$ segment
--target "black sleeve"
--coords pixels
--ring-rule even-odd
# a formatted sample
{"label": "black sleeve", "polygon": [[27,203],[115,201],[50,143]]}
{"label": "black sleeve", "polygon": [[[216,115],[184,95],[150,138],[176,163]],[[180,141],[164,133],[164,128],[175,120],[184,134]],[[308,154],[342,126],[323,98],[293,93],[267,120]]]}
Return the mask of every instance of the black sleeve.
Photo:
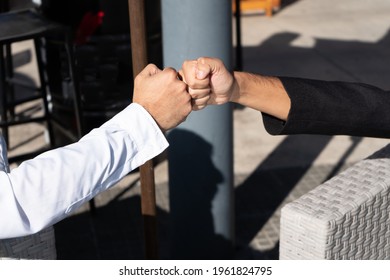
{"label": "black sleeve", "polygon": [[263,119],[266,130],[273,135],[308,134],[341,135],[362,136],[384,138],[390,138],[390,92],[373,86],[358,83],[338,82],[323,81],[306,79],[281,77],[282,82],[291,100],[291,108],[286,122],[282,121],[267,114],[263,114]]}

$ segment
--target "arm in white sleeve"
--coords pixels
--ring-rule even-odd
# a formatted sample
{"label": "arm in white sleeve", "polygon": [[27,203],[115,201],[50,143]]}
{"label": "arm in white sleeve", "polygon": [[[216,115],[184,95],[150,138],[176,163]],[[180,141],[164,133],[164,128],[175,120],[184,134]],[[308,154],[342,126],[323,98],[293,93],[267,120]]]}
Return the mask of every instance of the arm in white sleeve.
{"label": "arm in white sleeve", "polygon": [[133,103],[99,128],[93,130],[77,142],[73,144],[44,153],[31,160],[26,161],[9,173],[5,171],[0,171],[0,239],[22,236],[34,233],[65,218],[69,213],[96,195],[112,186],[131,171],[162,152],[167,148],[168,144],[163,134],[153,119],[142,106]]}

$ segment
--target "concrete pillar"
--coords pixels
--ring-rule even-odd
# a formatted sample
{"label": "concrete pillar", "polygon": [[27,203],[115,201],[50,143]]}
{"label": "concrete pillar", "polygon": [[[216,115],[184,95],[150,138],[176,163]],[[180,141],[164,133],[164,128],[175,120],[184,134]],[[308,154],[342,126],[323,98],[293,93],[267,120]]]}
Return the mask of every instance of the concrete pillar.
{"label": "concrete pillar", "polygon": [[[234,244],[233,169],[232,104],[227,104],[220,106],[210,106],[200,111],[191,113],[186,122],[168,133],[168,139],[171,145],[168,151],[169,165],[170,204],[172,227],[172,258],[183,259],[227,259],[232,257]],[[164,65],[180,69],[184,60],[197,58],[201,56],[217,57],[223,60],[228,69],[232,69],[232,19],[231,0],[162,0],[162,15],[163,55]]]}

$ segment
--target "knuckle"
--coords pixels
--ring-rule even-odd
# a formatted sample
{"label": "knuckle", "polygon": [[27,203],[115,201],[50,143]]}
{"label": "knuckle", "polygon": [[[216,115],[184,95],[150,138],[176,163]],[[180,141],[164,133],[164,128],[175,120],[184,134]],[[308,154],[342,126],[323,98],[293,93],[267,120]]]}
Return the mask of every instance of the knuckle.
{"label": "knuckle", "polygon": [[155,64],[151,63],[149,63],[145,68],[144,72],[145,71],[149,73],[154,73],[158,68]]}
{"label": "knuckle", "polygon": [[178,85],[177,87],[178,91],[183,92],[187,92],[187,84],[183,82],[179,81],[178,80]]}
{"label": "knuckle", "polygon": [[175,69],[171,67],[166,67],[168,68],[164,68],[164,72],[169,75],[175,75],[175,77],[177,73]]}
{"label": "knuckle", "polygon": [[198,96],[197,92],[191,89],[188,90],[190,91],[188,91],[191,97],[191,98],[196,99],[194,98],[198,98]]}
{"label": "knuckle", "polygon": [[198,58],[197,61],[199,63],[204,63],[204,62],[206,58],[207,57],[202,56]]}
{"label": "knuckle", "polygon": [[195,60],[185,60],[182,65],[184,69],[184,67],[186,67],[191,66],[195,64],[196,64],[197,61]]}
{"label": "knuckle", "polygon": [[185,60],[182,64],[182,69],[186,69],[187,67],[190,63],[190,61],[189,60]]}
{"label": "knuckle", "polygon": [[194,80],[193,79],[190,79],[186,80],[186,81],[189,88],[194,89],[196,88],[196,84]]}

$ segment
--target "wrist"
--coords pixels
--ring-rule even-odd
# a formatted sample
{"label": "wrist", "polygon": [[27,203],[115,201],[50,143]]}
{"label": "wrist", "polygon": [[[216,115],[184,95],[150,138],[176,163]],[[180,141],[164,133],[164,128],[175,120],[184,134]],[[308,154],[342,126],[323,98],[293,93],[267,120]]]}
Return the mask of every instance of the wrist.
{"label": "wrist", "polygon": [[230,102],[233,102],[241,105],[246,106],[248,105],[246,101],[247,97],[248,99],[248,94],[251,94],[250,87],[251,80],[248,77],[248,73],[235,71],[233,74],[234,80],[233,78],[233,83],[230,96]]}
{"label": "wrist", "polygon": [[246,94],[245,93],[245,82],[243,82],[243,74],[244,73],[235,71],[234,73],[233,71],[233,83],[231,88],[230,99],[229,101],[235,103],[241,104],[242,95]]}
{"label": "wrist", "polygon": [[291,105],[290,99],[279,78],[274,77],[242,72],[234,72],[234,85],[232,90],[231,101],[239,104],[273,116],[283,120],[287,120]]}

